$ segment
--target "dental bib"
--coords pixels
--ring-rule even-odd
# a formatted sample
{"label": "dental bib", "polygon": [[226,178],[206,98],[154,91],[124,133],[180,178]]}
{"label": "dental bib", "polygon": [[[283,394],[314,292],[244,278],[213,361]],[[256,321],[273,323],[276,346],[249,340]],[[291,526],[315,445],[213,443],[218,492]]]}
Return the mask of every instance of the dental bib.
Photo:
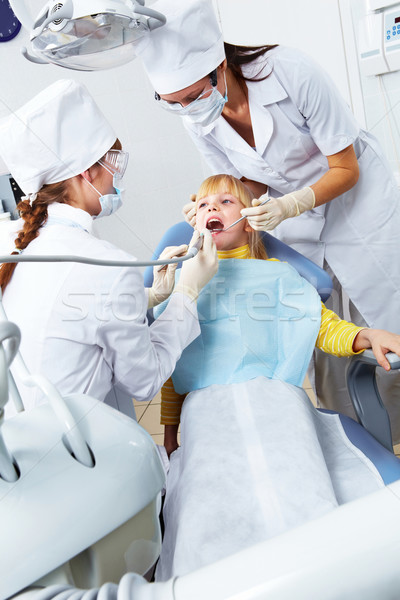
{"label": "dental bib", "polygon": [[214,384],[227,384],[243,382],[261,375],[271,379],[278,379],[297,386],[302,385],[320,328],[321,302],[317,291],[287,263],[277,261],[225,259],[219,263],[218,273],[204,288],[198,297],[198,307],[201,335],[184,350],[172,377],[175,390],[182,394]]}

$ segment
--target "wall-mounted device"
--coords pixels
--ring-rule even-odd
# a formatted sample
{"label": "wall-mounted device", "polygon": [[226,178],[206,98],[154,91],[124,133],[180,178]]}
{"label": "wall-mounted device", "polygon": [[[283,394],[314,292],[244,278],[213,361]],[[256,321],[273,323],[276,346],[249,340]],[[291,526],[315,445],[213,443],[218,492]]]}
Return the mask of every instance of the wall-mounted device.
{"label": "wall-mounted device", "polygon": [[385,2],[378,0],[372,5],[376,12],[371,12],[362,19],[359,25],[359,38],[358,43],[359,47],[360,63],[362,73],[367,76],[380,74],[400,70],[400,2],[393,3],[389,0]]}
{"label": "wall-mounted device", "polygon": [[0,213],[2,209],[6,213],[10,213],[12,219],[18,218],[16,207],[19,202],[24,194],[15,181],[10,175],[2,175],[0,178],[0,196],[1,204]]}

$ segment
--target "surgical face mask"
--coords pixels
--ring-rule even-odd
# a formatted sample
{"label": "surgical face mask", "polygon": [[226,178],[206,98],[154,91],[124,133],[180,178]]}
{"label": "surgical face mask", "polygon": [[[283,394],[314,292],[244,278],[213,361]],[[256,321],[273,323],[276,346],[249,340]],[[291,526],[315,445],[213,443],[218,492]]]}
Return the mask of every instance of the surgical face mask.
{"label": "surgical face mask", "polygon": [[[212,90],[206,90],[195,100],[183,108],[179,103],[168,103],[160,98],[159,100],[160,104],[163,108],[180,116],[186,116],[191,121],[204,127],[215,121],[221,114],[225,104],[227,101],[227,95],[226,76],[225,79],[225,94],[223,97],[215,85],[213,85]],[[208,94],[210,94],[206,97],[203,97]]]}
{"label": "surgical face mask", "polygon": [[[122,205],[122,197],[124,190],[121,185],[123,179],[118,174],[114,173],[113,176],[113,186],[115,190],[115,194],[101,194],[97,189],[92,183],[85,179],[86,182],[96,191],[99,196],[99,200],[101,208],[100,214],[92,216],[96,219],[105,216],[109,216],[117,211]],[[110,172],[104,165],[102,165],[106,170]]]}
{"label": "surgical face mask", "polygon": [[95,215],[94,219],[98,219],[101,217],[108,217],[117,211],[122,205],[122,190],[114,186],[116,194],[105,194],[99,197],[100,207],[101,205],[101,210],[98,215]]}
{"label": "surgical face mask", "polygon": [[227,92],[225,92],[225,96],[222,96],[215,86],[210,95],[206,98],[200,100],[196,100],[197,105],[195,110],[187,114],[187,118],[194,123],[204,127],[210,124],[220,117],[225,104],[227,101]]}
{"label": "surgical face mask", "polygon": [[109,216],[117,211],[122,205],[122,197],[125,190],[122,186],[122,181],[126,168],[129,156],[127,152],[116,150],[111,150],[105,155],[104,160],[99,160],[98,163],[108,172],[113,175],[113,186],[116,193],[112,194],[101,195],[93,185],[92,187],[96,190],[99,195],[99,199],[101,210],[94,218]]}

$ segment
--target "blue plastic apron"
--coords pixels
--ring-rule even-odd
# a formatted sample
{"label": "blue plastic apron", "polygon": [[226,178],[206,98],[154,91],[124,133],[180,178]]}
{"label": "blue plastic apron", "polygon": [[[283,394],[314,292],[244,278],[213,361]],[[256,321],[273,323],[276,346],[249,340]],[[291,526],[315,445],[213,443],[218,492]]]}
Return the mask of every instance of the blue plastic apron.
{"label": "blue plastic apron", "polygon": [[172,377],[175,390],[182,394],[214,384],[239,383],[262,375],[269,378],[282,380],[298,386],[302,385],[320,327],[321,303],[318,292],[287,263],[276,261],[225,259],[219,263],[218,273],[203,289],[198,299],[198,307],[201,335],[184,350]]}

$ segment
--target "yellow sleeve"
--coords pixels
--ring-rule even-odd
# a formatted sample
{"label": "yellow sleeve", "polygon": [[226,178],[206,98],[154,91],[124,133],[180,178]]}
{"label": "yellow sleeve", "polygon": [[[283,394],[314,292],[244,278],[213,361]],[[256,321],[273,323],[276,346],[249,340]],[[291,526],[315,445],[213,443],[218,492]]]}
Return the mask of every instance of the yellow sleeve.
{"label": "yellow sleeve", "polygon": [[353,351],[353,343],[357,333],[366,327],[360,327],[339,318],[337,314],[330,310],[321,302],[322,307],[321,314],[321,324],[316,343],[316,346],[325,352],[337,356],[351,356],[364,351],[356,352]]}
{"label": "yellow sleeve", "polygon": [[181,395],[176,392],[173,385],[172,378],[169,378],[164,384],[161,389],[161,417],[160,422],[164,425],[178,425],[180,421],[181,408],[186,395]]}

